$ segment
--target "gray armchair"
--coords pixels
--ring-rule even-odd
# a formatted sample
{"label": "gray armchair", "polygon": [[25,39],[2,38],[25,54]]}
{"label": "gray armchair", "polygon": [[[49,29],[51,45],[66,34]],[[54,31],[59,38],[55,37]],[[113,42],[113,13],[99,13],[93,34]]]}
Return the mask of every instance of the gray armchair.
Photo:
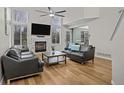
{"label": "gray armchair", "polygon": [[[38,59],[35,55],[29,56],[25,55],[28,57],[21,58],[21,55],[19,58],[19,52],[18,52],[14,49],[10,49],[7,54],[2,56],[1,59],[2,63],[3,73],[4,77],[8,84],[10,83],[10,80],[12,80],[25,77],[38,74],[43,71],[43,66],[44,64],[40,61]],[[23,53],[26,54],[28,53]]]}

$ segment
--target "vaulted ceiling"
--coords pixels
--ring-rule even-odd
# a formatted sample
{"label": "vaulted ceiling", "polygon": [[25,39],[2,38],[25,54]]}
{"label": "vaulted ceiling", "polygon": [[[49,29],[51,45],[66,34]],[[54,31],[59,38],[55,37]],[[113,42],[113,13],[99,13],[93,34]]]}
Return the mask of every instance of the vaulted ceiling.
{"label": "vaulted ceiling", "polygon": [[[56,11],[66,10],[66,12],[61,14],[65,16],[64,18],[63,16],[63,24],[65,25],[69,25],[73,27],[75,27],[75,25],[79,24],[80,26],[80,22],[82,25],[82,23],[92,21],[90,20],[94,20],[94,18],[92,19],[93,18],[88,19],[90,18],[83,19],[84,17],[84,7],[52,7],[53,10]],[[41,16],[43,17],[39,16],[44,14],[45,13],[36,12],[36,10],[49,11],[48,8],[49,7],[14,7],[14,9],[18,9],[20,10],[27,11],[29,15],[29,21],[32,22],[37,22],[41,23],[50,24],[51,22],[51,17],[49,16]]]}
{"label": "vaulted ceiling", "polygon": [[[65,10],[68,12],[62,13],[65,17],[63,19],[63,23],[65,24],[69,23],[73,21],[76,21],[78,19],[83,18],[83,7],[52,7],[52,8],[54,11]],[[19,8],[19,7],[15,9],[20,9],[26,11],[30,12],[29,13],[29,17],[32,16],[33,16],[40,20],[44,21],[45,20],[46,22],[46,19],[49,23],[50,17],[49,16],[45,16],[41,17],[39,16],[45,14],[43,13],[39,13],[34,10],[37,10],[48,11],[48,8],[46,7],[29,7],[23,8],[25,7]]]}

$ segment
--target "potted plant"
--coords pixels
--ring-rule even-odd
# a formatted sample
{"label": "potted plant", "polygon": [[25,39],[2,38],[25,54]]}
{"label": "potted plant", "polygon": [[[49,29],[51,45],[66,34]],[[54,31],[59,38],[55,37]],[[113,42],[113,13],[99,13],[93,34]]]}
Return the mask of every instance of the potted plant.
{"label": "potted plant", "polygon": [[52,52],[52,54],[56,53],[54,52],[55,50],[55,46],[51,46]]}

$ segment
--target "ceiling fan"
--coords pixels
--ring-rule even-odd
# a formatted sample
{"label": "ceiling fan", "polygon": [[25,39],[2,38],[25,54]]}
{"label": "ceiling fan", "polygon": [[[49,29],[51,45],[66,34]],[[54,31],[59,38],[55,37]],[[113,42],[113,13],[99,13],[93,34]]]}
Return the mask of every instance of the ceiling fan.
{"label": "ceiling fan", "polygon": [[54,12],[56,11],[52,11],[54,10],[50,7],[48,7],[48,9],[49,11],[36,10],[36,12],[44,13],[44,14],[39,16],[43,17],[41,16],[45,16],[49,15],[51,17],[57,16],[61,17],[65,17],[66,16],[60,14],[66,12],[66,10],[58,11]]}

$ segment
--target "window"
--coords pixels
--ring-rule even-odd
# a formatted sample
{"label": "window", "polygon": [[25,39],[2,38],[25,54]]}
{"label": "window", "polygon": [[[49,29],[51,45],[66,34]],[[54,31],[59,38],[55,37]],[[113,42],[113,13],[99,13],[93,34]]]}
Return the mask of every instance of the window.
{"label": "window", "polygon": [[84,31],[82,31],[81,34],[81,42],[84,42]]}
{"label": "window", "polygon": [[70,38],[71,40],[71,32],[70,31],[66,31],[66,44],[67,46],[69,42],[71,42]]}
{"label": "window", "polygon": [[14,36],[14,45],[22,45],[27,46],[27,25],[28,17],[27,13],[22,11],[16,10],[12,10],[12,29]]}
{"label": "window", "polygon": [[61,28],[61,20],[63,20],[59,17],[55,17],[55,15],[52,19],[51,28],[52,34],[51,32],[52,36],[51,35],[52,39],[52,44],[60,44],[60,40],[61,36],[60,38]]}
{"label": "window", "polygon": [[27,27],[22,25],[14,25],[14,45],[27,45]]}
{"label": "window", "polygon": [[14,28],[14,45],[20,45],[20,30],[19,26],[15,25]]}
{"label": "window", "polygon": [[88,31],[82,31],[81,34],[81,44],[82,42],[85,46],[89,45],[89,36],[90,36]]}

